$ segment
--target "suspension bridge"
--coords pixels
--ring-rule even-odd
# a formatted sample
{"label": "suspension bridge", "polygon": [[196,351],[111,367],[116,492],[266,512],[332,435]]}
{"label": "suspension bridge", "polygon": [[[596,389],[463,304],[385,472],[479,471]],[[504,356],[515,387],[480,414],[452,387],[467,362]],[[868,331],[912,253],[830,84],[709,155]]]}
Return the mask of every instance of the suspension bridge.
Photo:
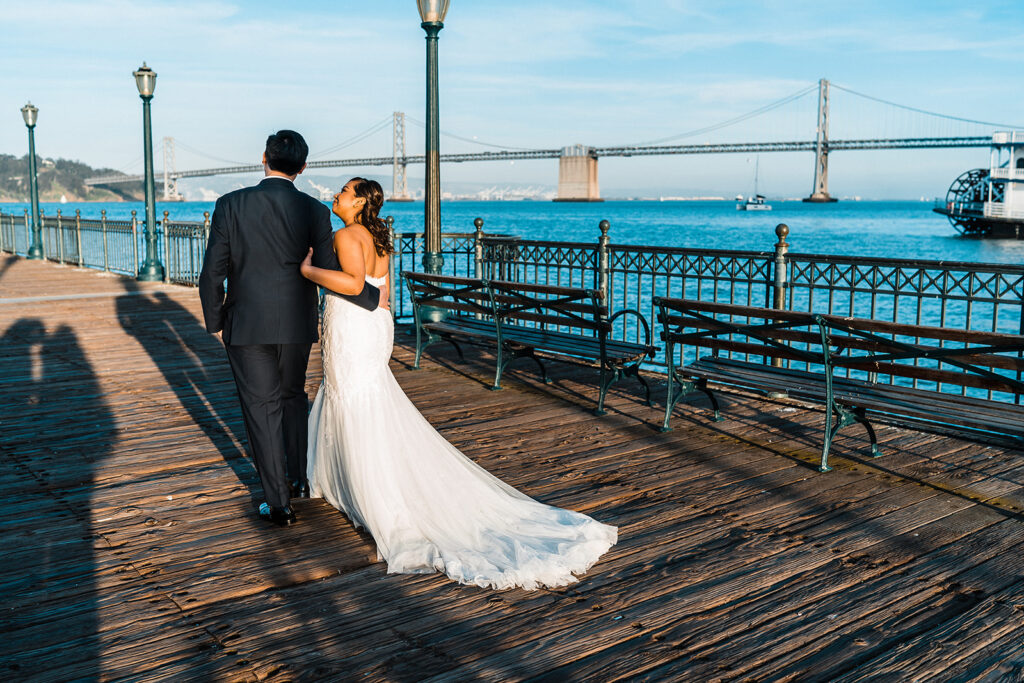
{"label": "suspension bridge", "polygon": [[[507,148],[491,151],[440,154],[441,161],[447,163],[559,159],[558,191],[556,201],[599,201],[598,160],[603,157],[618,157],[739,153],[814,152],[814,178],[812,191],[805,201],[830,202],[828,167],[829,154],[836,151],[989,147],[993,135],[937,135],[830,139],[831,91],[833,86],[859,97],[923,116],[982,126],[1014,128],[1006,125],[940,114],[890,102],[831,84],[827,79],[821,79],[817,84],[740,116],[714,125],[644,144],[599,147],[579,144],[558,148],[536,149]],[[809,94],[817,89],[817,120],[813,139],[763,142],[672,144],[663,143],[726,128],[777,109]],[[392,128],[392,154],[385,156],[308,161],[308,169],[391,166],[393,174],[392,201],[410,200],[406,175],[407,165],[424,163],[424,155],[406,154],[406,114],[395,111],[390,121]],[[264,167],[257,164],[225,166],[190,170],[176,170],[174,138],[164,137],[164,167],[162,172],[165,201],[181,198],[176,185],[179,179],[262,172]],[[143,175],[120,173],[89,178],[85,185],[102,186],[142,182]],[[350,141],[359,141],[381,128],[380,123],[370,130],[353,137]],[[457,136],[450,136],[467,142],[485,144]]]}

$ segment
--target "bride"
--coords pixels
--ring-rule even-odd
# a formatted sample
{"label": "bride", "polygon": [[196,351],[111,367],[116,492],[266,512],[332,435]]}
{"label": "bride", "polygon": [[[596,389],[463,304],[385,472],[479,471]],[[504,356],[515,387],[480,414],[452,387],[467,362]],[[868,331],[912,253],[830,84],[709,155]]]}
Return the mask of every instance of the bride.
{"label": "bride", "polygon": [[[371,312],[327,293],[322,334],[323,379],[309,417],[308,478],[312,496],[321,497],[346,514],[357,527],[365,527],[376,541],[378,558],[387,561],[389,573],[423,573],[440,571],[458,582],[497,589],[555,587],[573,582],[617,541],[617,529],[579,513],[541,504],[499,480],[452,446],[429,424],[402,390],[389,369],[394,330],[391,312],[380,308]],[[333,211],[346,225],[334,234],[334,244],[343,272],[315,268],[307,256],[300,269],[304,276],[334,293],[359,293],[365,280],[379,287],[385,283],[392,249],[386,225],[378,216],[384,198],[381,186],[376,181],[353,177],[334,198]]]}

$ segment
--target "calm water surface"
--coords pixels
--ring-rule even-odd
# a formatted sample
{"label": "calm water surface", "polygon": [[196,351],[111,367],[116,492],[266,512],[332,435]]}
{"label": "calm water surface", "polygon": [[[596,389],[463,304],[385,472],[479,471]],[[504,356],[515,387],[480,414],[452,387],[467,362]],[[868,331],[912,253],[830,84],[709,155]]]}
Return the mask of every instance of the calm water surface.
{"label": "calm water surface", "polygon": [[[791,250],[797,252],[997,263],[1024,263],[1024,241],[966,239],[959,236],[945,218],[932,212],[930,202],[906,201],[864,201],[817,205],[775,200],[771,212],[736,211],[734,201],[610,201],[599,203],[557,203],[546,201],[493,202],[452,201],[441,204],[444,232],[473,232],[473,218],[483,217],[486,231],[520,236],[528,239],[597,242],[599,221],[609,219],[611,243],[659,245],[717,249],[770,250],[775,242],[774,228],[779,222],[789,225]],[[43,203],[41,207],[50,217],[59,209],[68,216],[78,207],[84,217],[98,217],[103,208],[111,220],[128,218],[132,209],[145,216],[142,203]],[[386,203],[382,214],[394,216],[396,232],[422,230],[423,203]],[[158,218],[167,209],[172,220],[202,220],[204,210],[213,212],[212,202],[157,203]],[[0,204],[3,213],[21,213],[26,204]]]}

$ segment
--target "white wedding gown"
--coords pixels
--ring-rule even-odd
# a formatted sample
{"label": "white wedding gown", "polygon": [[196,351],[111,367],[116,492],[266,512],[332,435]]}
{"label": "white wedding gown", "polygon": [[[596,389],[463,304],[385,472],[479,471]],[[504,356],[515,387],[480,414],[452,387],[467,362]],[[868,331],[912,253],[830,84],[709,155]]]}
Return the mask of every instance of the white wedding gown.
{"label": "white wedding gown", "polygon": [[[326,295],[322,337],[323,379],[309,418],[308,477],[313,497],[322,497],[372,534],[380,558],[388,563],[388,573],[421,573],[441,571],[458,582],[496,589],[558,587],[576,581],[574,574],[583,573],[617,541],[617,529],[575,512],[539,503],[499,480],[453,447],[431,426],[405,394],[389,369],[394,329],[390,312],[384,309],[369,312],[335,295]],[[378,287],[387,279],[366,279]]]}

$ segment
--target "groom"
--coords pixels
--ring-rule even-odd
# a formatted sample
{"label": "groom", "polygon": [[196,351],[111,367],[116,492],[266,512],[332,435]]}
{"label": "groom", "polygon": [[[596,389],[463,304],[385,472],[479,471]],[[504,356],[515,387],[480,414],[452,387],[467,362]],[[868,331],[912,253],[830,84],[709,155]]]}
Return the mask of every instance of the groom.
{"label": "groom", "polygon": [[[309,497],[306,467],[308,401],[304,386],[311,344],[318,339],[318,298],[316,285],[301,275],[299,266],[312,246],[314,266],[341,270],[332,246],[331,213],[322,203],[294,187],[295,177],[305,169],[308,147],[301,135],[291,130],[281,130],[268,137],[263,158],[265,177],[258,185],[228,193],[217,200],[210,226],[209,240],[199,281],[199,290],[207,331],[220,332],[235,380],[250,447],[267,501],[260,506],[260,517],[283,527],[296,521],[288,500],[292,497]],[[367,284],[359,295],[345,298],[371,311],[386,303],[386,291]]]}

